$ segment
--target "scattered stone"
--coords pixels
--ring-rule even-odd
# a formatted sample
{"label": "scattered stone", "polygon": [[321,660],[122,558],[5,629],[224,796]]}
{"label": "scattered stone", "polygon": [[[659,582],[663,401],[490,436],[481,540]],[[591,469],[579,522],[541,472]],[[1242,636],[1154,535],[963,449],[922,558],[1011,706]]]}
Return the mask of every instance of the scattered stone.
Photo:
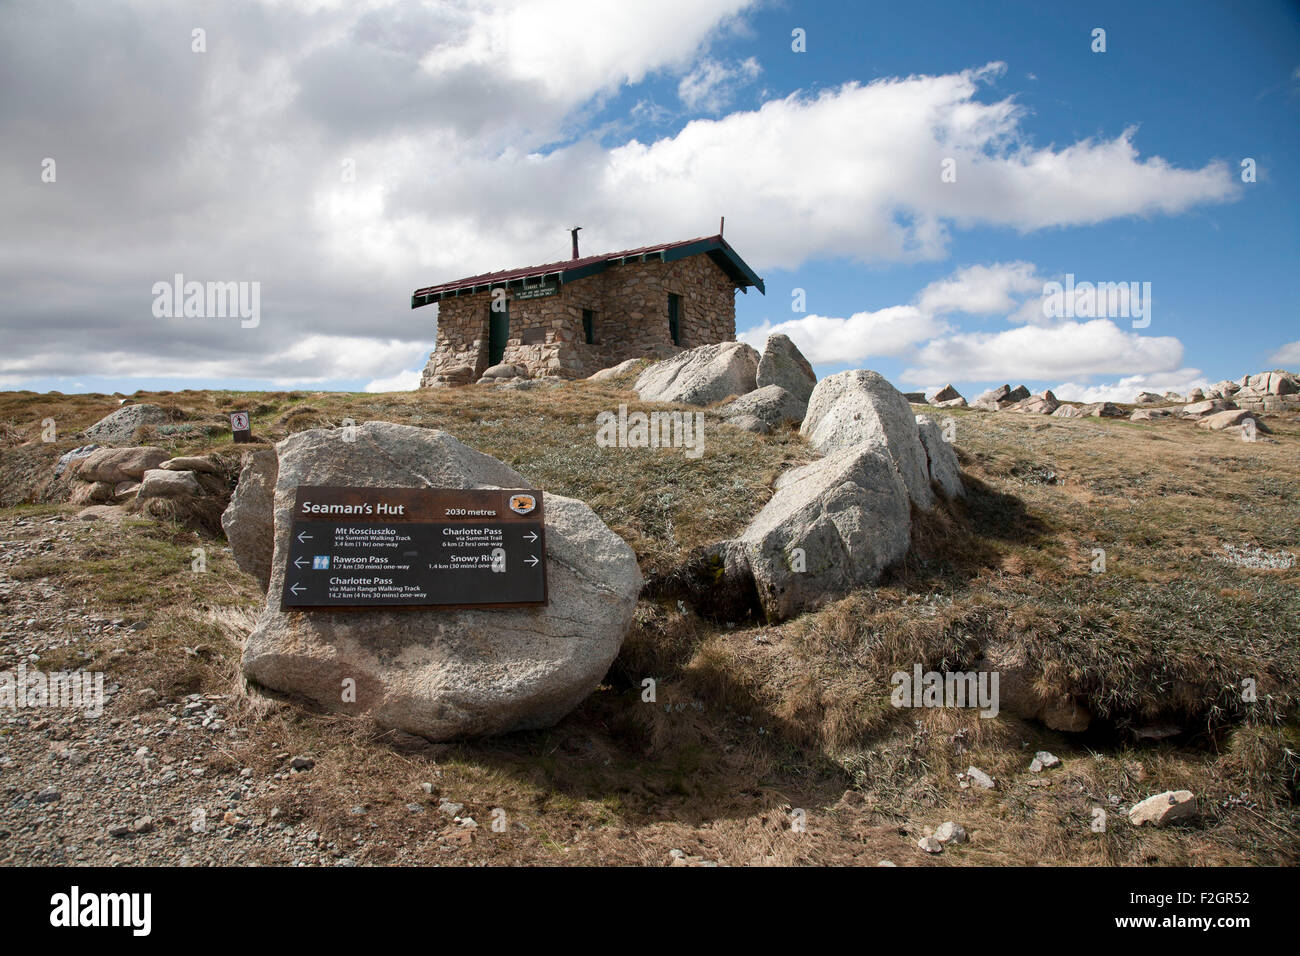
{"label": "scattered stone", "polygon": [[443,813],[454,818],[459,816],[464,808],[464,804],[443,800],[439,804],[438,809]]}
{"label": "scattered stone", "polygon": [[290,761],[290,769],[296,771],[302,771],[311,770],[315,765],[314,760],[310,757],[298,755],[293,757]]}
{"label": "scattered stone", "polygon": [[1030,772],[1035,773],[1040,773],[1045,769],[1049,769],[1058,766],[1060,762],[1059,758],[1047,751],[1038,751],[1032,760],[1029,767]]}
{"label": "scattered stone", "polygon": [[973,765],[968,767],[965,773],[967,782],[983,789],[990,790],[995,789],[996,785],[994,780],[983,771]]}
{"label": "scattered stone", "polygon": [[1157,827],[1194,817],[1197,813],[1196,801],[1193,792],[1186,790],[1161,792],[1134,805],[1128,813],[1130,823],[1136,827],[1149,823]]}
{"label": "scattered stone", "polygon": [[919,839],[917,844],[920,849],[931,854],[939,854],[943,852],[944,846],[942,842],[932,836],[926,836]]}
{"label": "scattered stone", "polygon": [[951,821],[946,821],[936,828],[932,838],[943,845],[966,843],[968,839],[967,831],[961,825]]}
{"label": "scattered stone", "polygon": [[47,787],[37,792],[34,798],[34,802],[39,803],[51,803],[60,801],[63,795],[61,791],[54,787]]}

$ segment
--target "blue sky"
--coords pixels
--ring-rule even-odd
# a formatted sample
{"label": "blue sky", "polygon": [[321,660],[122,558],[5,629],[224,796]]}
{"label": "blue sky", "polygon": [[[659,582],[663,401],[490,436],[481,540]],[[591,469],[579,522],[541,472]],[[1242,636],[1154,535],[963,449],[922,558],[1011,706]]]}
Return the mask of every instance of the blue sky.
{"label": "blue sky", "polygon": [[[768,295],[737,296],[737,331],[758,346],[772,327],[792,335],[822,373],[874,367],[905,391],[955,383],[966,396],[1005,381],[1080,399],[1130,399],[1139,390],[1178,390],[1275,367],[1299,368],[1300,12],[1290,3],[748,3],[743,0],[666,0],[650,7],[547,0],[518,4],[235,0],[227,5],[14,2],[0,11],[0,260],[0,387],[89,391],[198,387],[406,388],[413,385],[433,343],[432,309],[408,310],[412,288],[485,270],[567,257],[567,225],[582,222],[584,251],[597,252],[710,233],[726,214],[728,240],[766,279]],[[190,279],[259,282],[262,316],[254,329],[233,320],[154,316],[151,284],[180,272]],[[1046,319],[1038,308],[1044,284],[1072,273],[1078,281],[1150,283],[1150,325],[1135,329],[1128,318]],[[57,182],[39,181],[43,158],[58,159]],[[954,159],[957,182],[941,182],[940,162]],[[1242,182],[1240,162],[1255,160],[1256,182]],[[804,289],[807,312],[791,311],[793,289]],[[1105,29],[1106,52],[1092,52],[1094,28]],[[806,53],[791,50],[793,29],[805,31]],[[194,27],[204,29],[205,50],[191,48]]]}

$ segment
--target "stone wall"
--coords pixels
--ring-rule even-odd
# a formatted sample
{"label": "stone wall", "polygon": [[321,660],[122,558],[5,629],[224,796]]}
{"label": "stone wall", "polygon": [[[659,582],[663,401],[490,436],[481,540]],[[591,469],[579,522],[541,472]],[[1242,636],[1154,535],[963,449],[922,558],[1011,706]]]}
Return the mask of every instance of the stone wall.
{"label": "stone wall", "polygon": [[[734,285],[730,278],[704,254],[668,263],[654,262],[613,265],[600,274],[564,285],[556,296],[518,301],[509,298],[510,330],[502,362],[523,367],[530,376],[583,377],[632,357],[660,357],[674,350],[668,323],[668,293],[682,296],[679,335],[681,349],[735,339]],[[478,379],[488,366],[490,292],[443,299],[439,304],[436,347],[422,376],[421,387],[467,384]],[[582,317],[584,308],[594,311],[594,345],[585,343]]]}

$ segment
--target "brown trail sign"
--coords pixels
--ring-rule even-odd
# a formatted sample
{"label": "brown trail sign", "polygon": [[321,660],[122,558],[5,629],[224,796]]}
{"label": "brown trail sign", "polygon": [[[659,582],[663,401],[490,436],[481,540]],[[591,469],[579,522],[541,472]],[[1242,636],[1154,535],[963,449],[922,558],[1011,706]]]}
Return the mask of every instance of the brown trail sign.
{"label": "brown trail sign", "polygon": [[491,607],[538,606],[547,604],[543,492],[539,491],[299,486],[296,494],[281,608],[393,606]]}

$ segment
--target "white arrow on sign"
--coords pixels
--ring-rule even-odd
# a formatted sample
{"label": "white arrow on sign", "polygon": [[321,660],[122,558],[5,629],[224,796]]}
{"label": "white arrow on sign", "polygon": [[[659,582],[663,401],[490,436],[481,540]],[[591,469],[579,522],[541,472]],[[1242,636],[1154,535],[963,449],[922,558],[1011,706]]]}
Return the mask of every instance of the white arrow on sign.
{"label": "white arrow on sign", "polygon": [[312,538],[312,536],[308,535],[304,532],[300,532],[297,538],[299,542],[303,542]]}
{"label": "white arrow on sign", "polygon": [[306,589],[295,583],[289,588],[290,592],[296,596],[300,591]]}
{"label": "white arrow on sign", "polygon": [[535,533],[537,532],[532,532],[528,535],[524,536],[525,540],[529,540],[531,542],[535,542],[539,536]]}
{"label": "white arrow on sign", "polygon": [[535,566],[539,561],[536,556],[530,555],[528,559],[525,559],[525,563],[529,564],[531,566]]}
{"label": "white arrow on sign", "polygon": [[300,557],[294,560],[293,564],[300,569],[305,562],[306,564],[306,558]]}

